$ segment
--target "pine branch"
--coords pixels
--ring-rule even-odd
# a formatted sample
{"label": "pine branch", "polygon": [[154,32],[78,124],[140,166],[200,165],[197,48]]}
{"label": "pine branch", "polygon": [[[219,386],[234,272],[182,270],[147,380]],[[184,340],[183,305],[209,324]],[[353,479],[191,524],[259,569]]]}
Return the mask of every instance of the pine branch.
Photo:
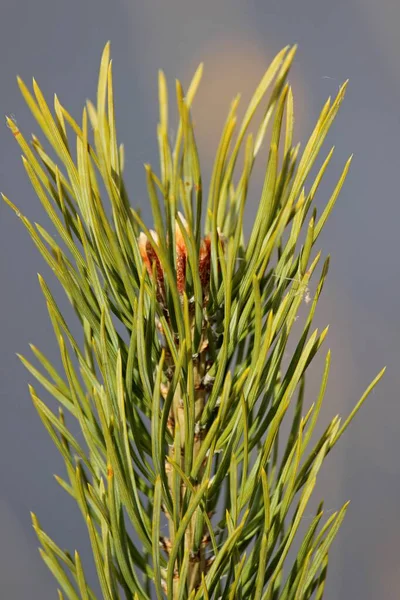
{"label": "pine branch", "polygon": [[[298,531],[325,459],[384,372],[379,373],[343,424],[337,415],[318,440],[313,438],[328,380],[331,354],[328,350],[320,392],[314,404],[307,404],[305,376],[328,334],[311,328],[328,270],[328,259],[320,266],[319,236],[334,206],[349,169],[349,159],[320,217],[313,203],[334,151],[329,152],[312,181],[309,173],[321,162],[320,151],[345,95],[345,83],[334,100],[328,100],[303,151],[294,142],[294,99],[287,77],[297,49],[286,47],[273,60],[251,99],[240,125],[236,116],[239,99],[234,99],[222,132],[207,195],[204,190],[190,109],[203,73],[200,65],[186,93],[178,81],[176,95],[179,124],[174,147],[168,139],[169,100],[165,76],[159,73],[160,119],[157,130],[160,158],[159,175],[148,164],[144,167],[155,230],[148,229],[131,203],[123,180],[124,150],[117,140],[109,43],[101,59],[96,105],[88,102],[79,125],[55,96],[53,113],[34,79],[32,93],[20,79],[19,87],[46,140],[45,145],[34,135],[30,144],[11,118],[6,121],[23,153],[23,166],[55,230],[31,223],[9,199],[2,196],[24,224],[33,241],[60,282],[79,319],[82,333],[76,340],[43,277],[39,278],[63,363],[62,375],[42,352],[32,345],[35,364],[21,356],[22,363],[55,401],[50,407],[30,385],[33,404],[65,463],[65,476],[55,479],[78,504],[87,527],[103,599],[118,598],[184,600],[217,599],[299,600],[323,596],[330,548],[346,512],[347,504],[325,521],[321,504],[302,539]],[[61,587],[59,598],[95,600],[84,571],[84,557],[61,550],[32,516],[41,547],[41,555]],[[243,223],[254,163],[266,146],[268,154],[264,182],[252,231],[246,241]],[[300,309],[309,308],[287,367],[284,358]],[[248,129],[259,106],[264,112],[254,137]],[[76,419],[84,440],[80,443],[69,427]],[[283,434],[282,423],[289,423],[289,434]]]}

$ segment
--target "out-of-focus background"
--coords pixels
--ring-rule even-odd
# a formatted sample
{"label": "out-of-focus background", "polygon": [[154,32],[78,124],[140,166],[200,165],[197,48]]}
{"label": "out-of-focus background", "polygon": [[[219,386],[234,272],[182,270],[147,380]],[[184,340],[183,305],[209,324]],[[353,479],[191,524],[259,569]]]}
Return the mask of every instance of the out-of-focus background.
{"label": "out-of-focus background", "polygon": [[[163,67],[173,90],[175,76],[187,84],[200,60],[205,62],[205,73],[194,111],[204,171],[208,170],[231,98],[242,90],[244,104],[277,50],[289,43],[300,44],[291,78],[297,114],[296,138],[304,143],[327,96],[336,94],[341,82],[350,78],[349,92],[327,142],[337,148],[326,182],[317,200],[322,207],[349,153],[355,153],[350,175],[319,245],[332,256],[332,266],[318,316],[320,322],[332,324],[327,343],[333,350],[333,364],[324,416],[326,420],[339,412],[346,415],[379,369],[387,364],[387,374],[325,465],[318,490],[325,498],[327,510],[334,510],[350,497],[351,506],[331,556],[326,599],[394,600],[400,597],[399,569],[400,521],[400,401],[400,275],[398,237],[400,218],[399,176],[400,100],[400,3],[396,0],[302,0],[25,0],[2,0],[0,26],[0,114],[13,114],[24,133],[39,131],[16,86],[16,73],[29,82],[34,75],[51,103],[54,91],[77,119],[87,97],[94,98],[100,54],[107,39],[112,42],[119,137],[126,147],[126,179],[132,202],[141,206],[148,221],[143,162],[156,164],[157,70]],[[52,475],[63,471],[60,459],[30,403],[26,382],[32,381],[14,353],[29,353],[28,342],[33,342],[59,364],[53,335],[35,273],[49,274],[18,218],[3,204],[0,215],[0,597],[9,600],[46,600],[56,597],[56,585],[37,553],[37,541],[30,524],[29,510],[36,511],[43,527],[64,547],[90,554],[85,526],[72,500],[58,487]],[[19,150],[4,122],[0,129],[0,188],[31,218],[43,223],[43,212],[22,168]],[[254,216],[256,197],[249,200],[248,220]]]}

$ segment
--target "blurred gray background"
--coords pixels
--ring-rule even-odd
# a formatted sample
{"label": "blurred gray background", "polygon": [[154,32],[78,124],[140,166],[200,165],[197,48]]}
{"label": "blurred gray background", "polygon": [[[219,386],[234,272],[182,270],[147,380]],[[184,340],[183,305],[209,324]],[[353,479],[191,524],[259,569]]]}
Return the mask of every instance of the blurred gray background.
{"label": "blurred gray background", "polygon": [[[16,73],[29,82],[34,75],[51,103],[54,91],[77,119],[87,97],[94,98],[100,54],[107,39],[112,43],[119,138],[126,146],[126,179],[132,202],[141,206],[148,220],[143,162],[157,163],[155,126],[157,121],[157,69],[164,68],[172,88],[176,75],[186,84],[200,60],[205,62],[205,74],[194,112],[203,166],[209,168],[230,99],[240,90],[246,100],[273,56],[284,45],[298,42],[299,50],[291,77],[295,95],[296,139],[304,142],[327,95],[335,95],[341,82],[350,77],[349,91],[327,143],[336,145],[336,154],[317,202],[323,206],[349,153],[355,153],[350,175],[319,245],[334,259],[317,319],[331,325],[327,346],[333,350],[333,365],[323,419],[339,413],[346,415],[379,369],[387,364],[387,374],[324,467],[318,491],[331,511],[350,498],[351,506],[331,556],[326,599],[399,599],[400,491],[400,407],[398,391],[400,387],[399,250],[400,197],[398,192],[400,119],[400,3],[396,0],[145,0],[2,0],[0,26],[0,114],[13,114],[25,135],[38,130],[16,87]],[[57,486],[52,473],[63,473],[62,463],[30,402],[27,387],[30,378],[14,353],[29,353],[29,341],[58,361],[56,347],[35,273],[49,274],[21,223],[6,206],[0,206],[0,401],[0,597],[9,600],[56,598],[56,584],[39,558],[35,536],[31,528],[29,510],[36,512],[44,529],[63,547],[90,555],[85,526],[72,500]],[[4,123],[0,128],[0,188],[32,219],[44,223],[43,211],[25,176],[18,147]],[[256,197],[249,200],[248,220],[254,216]]]}

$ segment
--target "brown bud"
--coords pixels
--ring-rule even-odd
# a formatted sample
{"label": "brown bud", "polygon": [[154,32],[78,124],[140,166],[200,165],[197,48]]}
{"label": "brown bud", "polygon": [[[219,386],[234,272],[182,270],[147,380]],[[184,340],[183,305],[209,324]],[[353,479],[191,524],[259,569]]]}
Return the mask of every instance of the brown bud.
{"label": "brown bud", "polygon": [[[177,283],[178,290],[179,294],[183,294],[184,290],[185,290],[186,276],[187,250],[185,242],[180,226],[178,222],[176,222],[175,227],[176,255],[176,261]],[[178,213],[181,220],[186,230],[189,228],[185,219],[181,213]]]}
{"label": "brown bud", "polygon": [[[159,292],[159,300],[165,295],[164,290],[164,275],[159,258],[152,245],[145,234],[142,232],[139,237],[138,242],[139,249],[142,259],[151,278],[153,274],[153,266],[155,263],[156,272],[156,276]],[[158,237],[155,231],[150,231],[151,234],[155,243],[158,244]]]}
{"label": "brown bud", "polygon": [[205,296],[208,289],[210,277],[211,250],[211,242],[209,236],[208,236],[201,241],[199,257],[199,271],[200,279],[203,290]]}

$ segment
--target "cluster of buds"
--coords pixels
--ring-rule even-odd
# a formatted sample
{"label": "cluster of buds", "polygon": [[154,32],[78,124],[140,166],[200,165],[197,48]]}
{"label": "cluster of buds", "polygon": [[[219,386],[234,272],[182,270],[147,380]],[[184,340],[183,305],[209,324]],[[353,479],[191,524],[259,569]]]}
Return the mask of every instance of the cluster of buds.
{"label": "cluster of buds", "polygon": [[[139,237],[138,242],[140,253],[149,275],[153,277],[153,268],[155,268],[155,273],[157,285],[157,300],[165,305],[165,293],[164,272],[159,258],[156,251],[146,235],[142,232]],[[186,284],[186,273],[188,257],[187,249],[183,234],[177,221],[175,222],[176,266],[176,280],[178,292],[182,296],[185,290]],[[203,292],[203,301],[207,300],[210,278],[211,250],[211,242],[209,236],[201,240],[198,265],[200,280]],[[151,230],[150,232],[155,246],[159,245],[158,236],[156,232]],[[180,212],[179,217],[185,228],[188,232],[188,224]]]}

